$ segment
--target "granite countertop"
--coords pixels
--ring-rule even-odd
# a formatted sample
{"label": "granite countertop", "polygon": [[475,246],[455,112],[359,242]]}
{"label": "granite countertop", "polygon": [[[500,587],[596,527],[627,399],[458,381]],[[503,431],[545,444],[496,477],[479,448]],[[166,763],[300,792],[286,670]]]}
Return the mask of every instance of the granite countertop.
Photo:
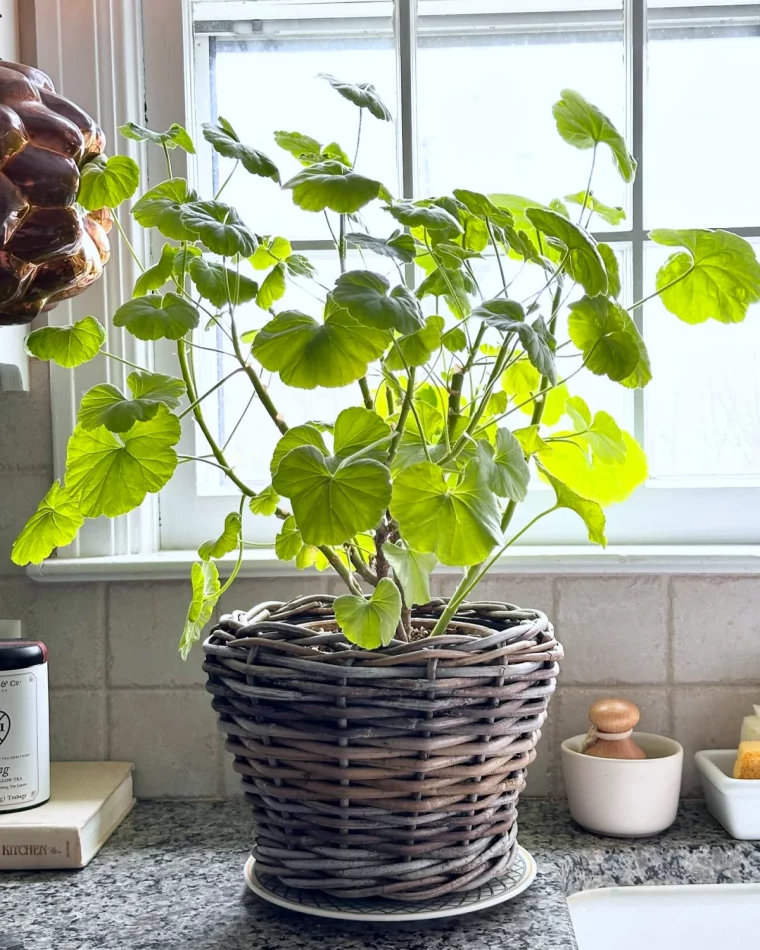
{"label": "granite countertop", "polygon": [[520,805],[520,842],[537,858],[539,872],[531,888],[513,901],[482,912],[423,923],[363,923],[328,921],[271,907],[246,890],[242,877],[250,830],[249,808],[241,802],[213,803],[141,803],[86,870],[70,872],[0,872],[0,950],[244,950],[399,950],[556,950],[575,950],[576,944],[564,895],[592,887],[639,884],[760,882],[760,843],[734,841],[710,818],[701,802],[683,803],[676,824],[665,835],[637,841],[597,838],[573,826],[564,805],[528,800]]}

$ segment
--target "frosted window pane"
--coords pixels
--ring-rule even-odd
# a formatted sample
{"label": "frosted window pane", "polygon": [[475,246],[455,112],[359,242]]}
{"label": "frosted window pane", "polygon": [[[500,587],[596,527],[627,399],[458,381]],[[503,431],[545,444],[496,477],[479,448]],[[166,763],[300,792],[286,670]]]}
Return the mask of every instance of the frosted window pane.
{"label": "frosted window pane", "polygon": [[[623,132],[625,128],[625,76],[621,2],[608,4],[612,9],[601,30],[587,30],[572,24],[560,29],[519,28],[520,16],[504,17],[515,10],[515,4],[506,2],[488,4],[490,18],[498,24],[489,28],[485,18],[469,17],[470,28],[462,20],[461,35],[441,17],[420,17],[418,65],[419,174],[422,194],[439,194],[461,186],[488,192],[513,192],[543,202],[585,189],[592,153],[572,148],[558,136],[551,109],[565,87],[576,89],[607,113]],[[607,154],[600,153],[593,190],[607,204],[627,206],[626,188]],[[470,8],[470,3],[421,3],[421,14],[427,7],[465,14]]]}
{"label": "frosted window pane", "polygon": [[[746,320],[740,324],[725,325],[712,321],[694,326],[683,323],[655,300],[645,306],[645,334],[652,362],[653,380],[645,389],[646,446],[652,477],[663,478],[709,479],[711,483],[725,479],[755,479],[760,477],[760,379],[757,368],[760,363],[760,306],[752,307]],[[647,287],[653,286],[656,269],[666,256],[661,248],[649,247],[646,255]]]}

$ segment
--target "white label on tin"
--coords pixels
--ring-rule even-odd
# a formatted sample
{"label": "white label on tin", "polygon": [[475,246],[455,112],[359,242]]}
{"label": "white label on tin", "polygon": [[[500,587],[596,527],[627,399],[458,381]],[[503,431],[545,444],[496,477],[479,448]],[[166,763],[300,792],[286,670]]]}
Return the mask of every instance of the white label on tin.
{"label": "white label on tin", "polygon": [[0,811],[32,805],[39,794],[39,762],[38,733],[40,709],[38,692],[41,685],[32,670],[12,672],[0,671]]}

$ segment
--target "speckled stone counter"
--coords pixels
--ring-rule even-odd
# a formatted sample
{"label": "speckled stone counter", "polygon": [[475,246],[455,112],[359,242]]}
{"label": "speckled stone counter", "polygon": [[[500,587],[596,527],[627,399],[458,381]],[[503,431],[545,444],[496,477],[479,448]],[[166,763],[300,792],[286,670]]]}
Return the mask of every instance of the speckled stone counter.
{"label": "speckled stone counter", "polygon": [[708,816],[701,802],[685,803],[672,830],[656,838],[636,841],[595,838],[572,825],[564,805],[530,801],[520,805],[520,841],[537,858],[539,873],[531,888],[513,901],[480,913],[423,923],[367,924],[336,922],[294,914],[267,905],[246,890],[242,879],[250,826],[247,806],[241,803],[141,803],[89,867],[81,872],[0,872],[0,950],[234,950],[476,950],[574,950],[576,944],[564,895],[592,887],[639,884],[760,882],[760,843],[735,842]]}

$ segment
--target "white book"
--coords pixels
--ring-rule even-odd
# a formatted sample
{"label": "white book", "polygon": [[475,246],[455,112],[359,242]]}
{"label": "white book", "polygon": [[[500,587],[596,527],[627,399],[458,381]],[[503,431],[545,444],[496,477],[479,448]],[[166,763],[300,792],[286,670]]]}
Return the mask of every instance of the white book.
{"label": "white book", "polygon": [[17,812],[0,814],[0,870],[81,868],[87,865],[132,809],[134,803],[132,775],[133,764],[123,762],[51,763],[51,798],[39,807]]}

